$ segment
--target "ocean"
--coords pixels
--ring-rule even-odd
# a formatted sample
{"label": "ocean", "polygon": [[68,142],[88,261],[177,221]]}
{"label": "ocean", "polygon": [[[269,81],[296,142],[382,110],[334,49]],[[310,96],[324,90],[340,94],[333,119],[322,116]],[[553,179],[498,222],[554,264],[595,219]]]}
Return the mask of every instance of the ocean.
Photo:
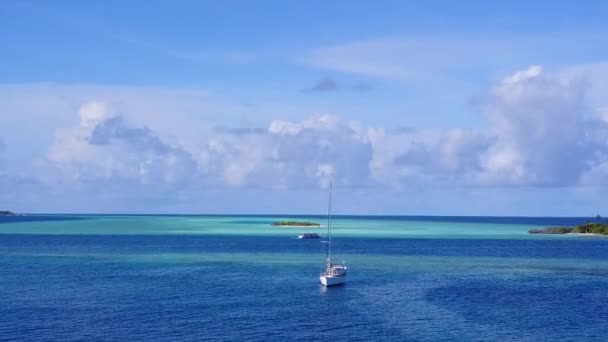
{"label": "ocean", "polygon": [[338,259],[347,262],[349,273],[346,285],[327,289],[320,286],[318,278],[324,259],[324,240],[297,240],[298,233],[317,232],[324,237],[324,228],[271,227],[271,222],[285,219],[324,222],[323,216],[171,215],[38,215],[0,218],[0,341],[323,341],[605,341],[608,334],[608,237],[529,235],[528,228],[583,223],[586,218],[561,218],[342,216],[334,218],[334,248]]}

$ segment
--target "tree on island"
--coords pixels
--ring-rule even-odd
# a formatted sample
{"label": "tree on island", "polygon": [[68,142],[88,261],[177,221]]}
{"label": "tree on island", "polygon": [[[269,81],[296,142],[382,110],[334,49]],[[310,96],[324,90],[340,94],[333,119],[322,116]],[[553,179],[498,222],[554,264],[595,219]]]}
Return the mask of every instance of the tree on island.
{"label": "tree on island", "polygon": [[533,229],[529,230],[529,233],[534,234],[563,234],[572,233],[589,234],[604,235],[608,235],[608,219],[606,219],[606,223],[603,223],[603,219],[601,215],[597,214],[594,220],[585,220],[584,224],[574,226],[570,226],[548,227],[540,229]]}

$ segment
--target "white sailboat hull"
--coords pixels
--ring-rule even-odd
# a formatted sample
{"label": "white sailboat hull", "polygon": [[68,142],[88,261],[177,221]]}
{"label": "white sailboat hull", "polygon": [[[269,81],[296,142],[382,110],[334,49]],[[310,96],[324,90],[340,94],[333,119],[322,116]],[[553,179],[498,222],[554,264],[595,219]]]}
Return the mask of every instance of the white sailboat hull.
{"label": "white sailboat hull", "polygon": [[345,276],[329,276],[321,275],[320,277],[320,281],[322,285],[327,286],[333,286],[340,285],[345,283]]}

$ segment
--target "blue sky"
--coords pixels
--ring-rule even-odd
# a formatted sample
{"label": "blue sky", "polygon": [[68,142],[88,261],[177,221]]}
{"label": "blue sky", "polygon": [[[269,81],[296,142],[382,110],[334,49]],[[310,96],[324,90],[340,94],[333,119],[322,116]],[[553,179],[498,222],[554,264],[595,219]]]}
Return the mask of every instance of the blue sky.
{"label": "blue sky", "polygon": [[513,1],[502,4],[478,1],[373,2],[195,1],[9,1],[0,2],[0,42],[3,46],[0,67],[0,206],[27,212],[315,213],[323,211],[324,188],[331,179],[336,186],[338,212],[353,214],[514,215],[594,215],[603,209],[602,195],[608,183],[608,46],[604,43],[607,32],[608,4],[602,1],[556,2]]}

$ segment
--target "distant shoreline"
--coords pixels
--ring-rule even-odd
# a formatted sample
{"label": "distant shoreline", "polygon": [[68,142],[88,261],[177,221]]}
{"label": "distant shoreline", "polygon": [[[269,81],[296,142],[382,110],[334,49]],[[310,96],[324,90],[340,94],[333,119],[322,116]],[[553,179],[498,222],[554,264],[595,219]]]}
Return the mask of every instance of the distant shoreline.
{"label": "distant shoreline", "polygon": [[527,232],[530,234],[539,234],[562,235],[567,235],[590,236],[601,236],[608,237],[608,223],[593,222],[588,222],[584,224],[571,227],[566,226],[552,227],[548,227],[540,229],[531,229]]}
{"label": "distant shoreline", "polygon": [[567,233],[564,235],[577,236],[581,236],[598,237],[604,237],[608,238],[608,235],[601,234],[589,233]]}

